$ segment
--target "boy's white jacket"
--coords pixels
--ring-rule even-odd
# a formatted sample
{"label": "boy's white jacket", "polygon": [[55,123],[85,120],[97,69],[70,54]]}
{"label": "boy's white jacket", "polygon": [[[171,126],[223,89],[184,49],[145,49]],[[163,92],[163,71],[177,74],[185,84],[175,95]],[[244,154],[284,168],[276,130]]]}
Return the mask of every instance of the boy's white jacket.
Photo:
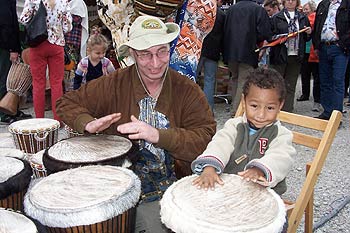
{"label": "boy's white jacket", "polygon": [[[269,183],[269,187],[274,187],[286,177],[291,168],[293,161],[292,157],[296,154],[296,151],[292,144],[293,135],[291,131],[286,128],[278,121],[277,121],[265,127],[269,127],[275,125],[277,126],[277,135],[269,144],[268,148],[262,157],[253,159],[247,163],[244,169],[252,167],[259,167],[265,174],[266,179]],[[200,174],[205,166],[209,165],[214,166],[219,174],[223,172],[229,161],[231,156],[235,149],[235,142],[238,137],[244,137],[244,135],[237,135],[237,126],[240,124],[248,124],[246,116],[244,115],[241,117],[233,118],[228,120],[225,124],[223,128],[216,133],[204,152],[192,163],[192,169],[194,173]]]}

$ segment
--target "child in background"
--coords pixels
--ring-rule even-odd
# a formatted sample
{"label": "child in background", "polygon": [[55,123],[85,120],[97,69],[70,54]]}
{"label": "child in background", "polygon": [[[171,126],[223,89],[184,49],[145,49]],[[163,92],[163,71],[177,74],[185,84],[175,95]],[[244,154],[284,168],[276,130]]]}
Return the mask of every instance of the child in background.
{"label": "child in background", "polygon": [[285,178],[292,165],[292,157],[296,152],[292,144],[293,133],[287,129],[277,120],[277,116],[283,106],[286,93],[285,85],[283,79],[277,71],[270,69],[259,68],[251,71],[248,75],[247,80],[243,87],[242,99],[245,112],[243,116],[230,119],[225,123],[224,127],[215,134],[205,151],[192,162],[192,171],[200,176],[194,179],[193,184],[199,188],[209,189],[214,189],[215,183],[222,185],[224,184],[219,175],[223,172],[237,174],[246,180],[258,183],[262,185],[271,187],[280,195],[286,191],[286,187]]}
{"label": "child in background", "polygon": [[87,44],[87,51],[89,55],[83,58],[79,63],[75,72],[74,85],[73,90],[80,88],[81,84],[83,84],[92,80],[108,74],[116,70],[115,69],[112,63],[109,59],[104,56],[108,48],[109,43],[105,36],[101,34],[100,29],[96,27],[92,29],[92,33],[89,38]]}

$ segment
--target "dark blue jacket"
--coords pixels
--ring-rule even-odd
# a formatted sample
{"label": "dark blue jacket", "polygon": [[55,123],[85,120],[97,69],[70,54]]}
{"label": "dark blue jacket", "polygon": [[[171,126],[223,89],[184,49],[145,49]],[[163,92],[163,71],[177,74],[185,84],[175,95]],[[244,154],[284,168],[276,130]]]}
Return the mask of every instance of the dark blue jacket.
{"label": "dark blue jacket", "polygon": [[218,6],[216,16],[215,23],[212,30],[205,38],[203,42],[201,54],[201,56],[208,58],[214,61],[218,61],[220,58],[220,54],[223,50],[223,40],[224,30],[225,14],[222,9],[221,10]]}
{"label": "dark blue jacket", "polygon": [[256,68],[258,64],[258,53],[255,52],[258,43],[268,39],[272,36],[270,20],[265,9],[254,2],[249,0],[242,0],[233,5],[227,10],[226,14],[224,32],[224,61],[228,62],[233,61],[248,64]]}

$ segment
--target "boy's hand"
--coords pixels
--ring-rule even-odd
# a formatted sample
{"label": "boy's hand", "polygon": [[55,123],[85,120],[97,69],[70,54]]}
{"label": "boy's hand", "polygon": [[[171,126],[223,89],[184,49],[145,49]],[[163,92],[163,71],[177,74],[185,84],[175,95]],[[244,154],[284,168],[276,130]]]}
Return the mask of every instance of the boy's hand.
{"label": "boy's hand", "polygon": [[192,185],[197,186],[198,190],[199,189],[203,188],[204,190],[208,190],[209,187],[212,190],[216,189],[215,188],[215,183],[217,183],[221,185],[225,184],[216,172],[214,167],[208,166],[203,169],[203,171],[200,176],[194,179],[192,183]]}
{"label": "boy's hand", "polygon": [[238,172],[239,177],[240,176],[247,181],[251,181],[255,183],[257,183],[264,186],[268,186],[268,182],[264,176],[264,173],[258,168],[256,168],[254,167],[241,172]]}

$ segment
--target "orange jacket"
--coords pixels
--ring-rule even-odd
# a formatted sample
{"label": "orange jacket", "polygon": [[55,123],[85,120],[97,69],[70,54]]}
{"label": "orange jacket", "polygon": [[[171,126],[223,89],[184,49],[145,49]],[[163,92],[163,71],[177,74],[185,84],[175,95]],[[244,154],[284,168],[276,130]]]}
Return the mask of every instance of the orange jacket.
{"label": "orange jacket", "polygon": [[[309,62],[317,62],[318,64],[319,60],[318,57],[314,50],[314,46],[312,45],[311,45],[309,58],[308,61]],[[316,13],[314,12],[310,14],[309,13],[308,18],[312,29],[314,29],[314,25]]]}

